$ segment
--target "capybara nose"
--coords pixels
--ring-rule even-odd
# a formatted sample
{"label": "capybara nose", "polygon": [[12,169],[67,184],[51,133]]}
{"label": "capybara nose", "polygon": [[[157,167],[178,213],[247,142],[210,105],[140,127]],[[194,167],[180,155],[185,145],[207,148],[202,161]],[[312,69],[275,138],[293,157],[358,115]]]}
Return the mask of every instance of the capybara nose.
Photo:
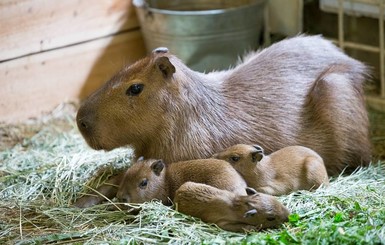
{"label": "capybara nose", "polygon": [[120,190],[120,192],[119,190],[116,196],[119,201],[123,203],[128,203],[130,202],[130,198],[126,195]]}
{"label": "capybara nose", "polygon": [[92,133],[93,123],[94,120],[91,118],[93,118],[90,114],[85,112],[86,111],[81,109],[83,108],[80,108],[77,114],[76,121],[77,121],[77,125],[79,129],[84,136],[88,136]]}
{"label": "capybara nose", "polygon": [[89,121],[88,123],[86,119],[85,121],[85,118],[81,118],[83,119],[78,119],[77,121],[78,127],[80,130],[84,130],[85,131],[89,129],[90,127]]}

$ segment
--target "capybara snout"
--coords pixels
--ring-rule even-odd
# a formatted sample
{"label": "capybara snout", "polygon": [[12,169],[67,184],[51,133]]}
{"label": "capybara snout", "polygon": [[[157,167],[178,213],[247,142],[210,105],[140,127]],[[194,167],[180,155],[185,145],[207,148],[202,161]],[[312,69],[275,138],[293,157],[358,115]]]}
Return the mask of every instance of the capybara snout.
{"label": "capybara snout", "polygon": [[94,124],[96,120],[95,119],[94,120],[95,114],[92,109],[91,109],[86,106],[82,106],[78,111],[76,118],[76,120],[78,128],[87,142],[92,148],[97,149],[102,149],[98,145],[93,142],[96,142],[92,140],[94,136]]}
{"label": "capybara snout", "polygon": [[290,213],[288,209],[272,196],[261,193],[259,193],[252,188],[246,188],[247,196],[239,196],[235,202],[239,205],[247,205],[246,209],[249,210],[244,213],[244,217],[250,222],[254,219],[258,219],[260,224],[261,224],[261,228],[271,228],[276,227],[281,224],[288,221],[288,217]]}

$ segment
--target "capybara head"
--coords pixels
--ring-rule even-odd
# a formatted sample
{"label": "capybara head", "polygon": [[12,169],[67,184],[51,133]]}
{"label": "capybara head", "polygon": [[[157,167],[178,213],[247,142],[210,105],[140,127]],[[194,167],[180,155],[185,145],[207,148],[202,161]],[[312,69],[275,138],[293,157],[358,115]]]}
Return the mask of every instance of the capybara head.
{"label": "capybara head", "polygon": [[243,213],[244,222],[246,223],[262,229],[267,228],[271,228],[276,227],[287,221],[290,213],[288,209],[273,196],[261,193],[256,192],[253,188],[246,188],[247,196],[237,196],[234,202],[234,210],[238,210]]}
{"label": "capybara head", "polygon": [[[214,154],[213,158],[224,160],[228,162],[233,165],[237,169],[254,169],[257,163],[262,159],[264,155],[264,151],[262,147],[258,145],[236,144],[228,148],[221,152]],[[256,164],[250,164],[254,162]]]}
{"label": "capybara head", "polygon": [[152,159],[148,160],[142,160],[140,159],[129,168],[125,174],[123,179],[118,190],[117,197],[120,201],[128,203],[141,203],[155,199],[157,199],[166,202],[168,194],[164,187],[166,186],[165,179],[165,163],[161,160],[156,160]]}
{"label": "capybara head", "polygon": [[158,115],[167,115],[169,107],[173,100],[169,95],[177,88],[169,81],[175,72],[175,67],[170,61],[171,55],[167,53],[167,49],[157,49],[149,56],[131,65],[124,68],[113,77],[103,86],[85,100],[79,109],[76,120],[80,131],[87,142],[92,148],[110,150],[122,146],[129,145],[133,143],[138,144],[145,142],[158,133],[158,129],[165,123]]}

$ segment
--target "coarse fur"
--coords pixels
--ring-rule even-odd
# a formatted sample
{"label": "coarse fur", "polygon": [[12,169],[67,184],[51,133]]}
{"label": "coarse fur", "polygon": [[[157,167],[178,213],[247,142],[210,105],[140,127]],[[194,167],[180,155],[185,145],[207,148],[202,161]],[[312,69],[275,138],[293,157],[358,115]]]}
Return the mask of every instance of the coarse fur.
{"label": "coarse fur", "polygon": [[298,146],[291,146],[285,147],[268,155],[263,155],[263,150],[260,146],[256,146],[243,144],[238,144],[228,148],[221,152],[213,155],[214,158],[221,159],[229,162],[242,176],[245,180],[248,186],[252,187],[258,191],[272,195],[285,195],[298,190],[313,190],[323,185],[329,185],[328,175],[322,159],[316,152],[306,147]]}
{"label": "coarse fur", "polygon": [[[302,145],[313,149],[320,154],[330,175],[339,174],[346,166],[353,168],[370,163],[371,147],[368,135],[368,119],[363,96],[363,83],[367,74],[367,68],[362,63],[347,56],[331,43],[319,36],[305,36],[301,35],[278,42],[263,50],[252,53],[241,63],[235,67],[226,71],[205,74],[190,70],[182,61],[164,49],[155,52],[133,64],[124,68],[102,87],[84,101],[78,112],[77,121],[80,130],[89,145],[95,149],[104,149],[108,150],[123,146],[132,146],[136,156],[143,156],[147,159],[162,159],[167,162],[206,158],[219,151],[235,144],[259,142],[268,154],[290,145]],[[134,90],[139,83],[141,89]]]}
{"label": "coarse fur", "polygon": [[233,192],[240,195],[246,195],[246,183],[240,175],[228,162],[216,159],[200,159],[166,164],[161,160],[147,159],[149,160],[140,160],[133,164],[126,172],[121,182],[117,195],[118,199],[124,202],[133,203],[141,203],[155,199],[162,201],[166,205],[171,204],[169,200],[173,200],[176,190],[183,184],[190,181],[210,185],[215,187]]}
{"label": "coarse fur", "polygon": [[289,210],[274,197],[266,194],[258,193],[251,188],[247,188],[247,195],[238,195],[226,190],[222,190],[209,185],[191,182],[186,182],[177,190],[174,200],[177,210],[185,214],[200,218],[204,222],[217,224],[221,228],[228,231],[241,232],[251,230],[257,230],[276,227],[288,220]]}

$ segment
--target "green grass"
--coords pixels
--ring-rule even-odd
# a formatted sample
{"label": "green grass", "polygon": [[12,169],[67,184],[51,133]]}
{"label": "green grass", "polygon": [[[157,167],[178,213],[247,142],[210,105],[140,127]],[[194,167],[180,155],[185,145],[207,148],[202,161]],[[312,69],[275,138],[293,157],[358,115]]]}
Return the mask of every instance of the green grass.
{"label": "green grass", "polygon": [[100,205],[86,209],[78,209],[70,206],[74,200],[87,190],[88,186],[93,187],[118,169],[130,166],[132,150],[120,149],[109,152],[91,150],[85,143],[74,124],[75,106],[68,104],[49,115],[23,124],[15,125],[0,124],[0,224],[0,244],[62,244],[66,243],[85,244],[156,244],[163,243],[184,244],[188,243],[209,244],[367,244],[385,244],[385,164],[377,161],[367,168],[359,169],[352,175],[333,178],[329,187],[321,188],[314,192],[298,192],[279,198],[291,211],[290,221],[276,229],[245,234],[226,232],[213,225],[203,223],[197,219],[181,214],[155,201],[132,207],[141,209],[139,215],[133,215],[123,210],[111,210],[109,205]]}

